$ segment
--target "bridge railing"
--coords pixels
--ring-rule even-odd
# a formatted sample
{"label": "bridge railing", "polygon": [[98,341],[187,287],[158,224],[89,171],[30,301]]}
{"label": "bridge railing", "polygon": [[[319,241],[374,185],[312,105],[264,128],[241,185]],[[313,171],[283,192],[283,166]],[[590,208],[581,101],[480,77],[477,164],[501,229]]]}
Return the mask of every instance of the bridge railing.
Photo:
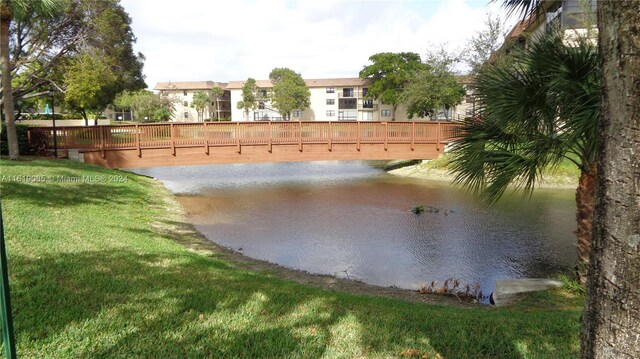
{"label": "bridge railing", "polygon": [[[447,143],[458,135],[459,124],[450,122],[315,122],[244,122],[155,124],[133,125],[57,127],[56,132],[58,148],[71,149],[100,150],[209,146],[324,143],[386,143],[409,143],[413,144],[426,143]],[[39,145],[53,149],[53,127],[33,127],[29,129],[31,141],[41,141]]]}

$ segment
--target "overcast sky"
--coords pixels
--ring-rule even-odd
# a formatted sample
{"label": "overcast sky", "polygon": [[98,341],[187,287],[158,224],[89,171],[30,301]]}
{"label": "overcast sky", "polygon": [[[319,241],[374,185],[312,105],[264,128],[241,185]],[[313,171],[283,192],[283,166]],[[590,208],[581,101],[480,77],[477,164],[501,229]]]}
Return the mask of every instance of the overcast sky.
{"label": "overcast sky", "polygon": [[[483,28],[488,12],[499,15],[504,19],[504,10],[496,3],[488,4],[489,0],[434,0],[394,1],[282,0],[232,0],[224,1],[196,0],[122,0],[122,4],[132,19],[132,26],[137,39],[136,49],[146,56],[144,71],[148,88],[153,88],[158,81],[199,81],[208,80],[225,82],[249,78],[266,79],[272,68],[288,67],[308,78],[358,77],[358,72],[368,63],[368,57],[375,53],[409,51],[418,53],[422,56],[434,45],[446,43],[450,49],[462,49],[470,37]],[[514,24],[514,19],[508,19],[507,28]]]}

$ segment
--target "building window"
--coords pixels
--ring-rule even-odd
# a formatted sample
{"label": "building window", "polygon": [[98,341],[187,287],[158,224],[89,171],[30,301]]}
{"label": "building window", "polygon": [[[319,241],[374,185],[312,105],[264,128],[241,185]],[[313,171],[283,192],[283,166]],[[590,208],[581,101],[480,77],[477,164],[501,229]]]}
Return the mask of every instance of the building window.
{"label": "building window", "polygon": [[390,117],[391,115],[391,110],[381,110],[381,117]]}
{"label": "building window", "polygon": [[335,115],[335,110],[327,110],[326,112],[326,116],[329,117],[334,117]]}
{"label": "building window", "polygon": [[267,97],[267,90],[263,89],[262,89],[257,92],[259,92],[259,96],[263,97]]}
{"label": "building window", "polygon": [[188,107],[188,101],[184,101],[183,104],[183,106]]}
{"label": "building window", "polygon": [[343,97],[354,97],[354,89],[352,88],[343,88]]}
{"label": "building window", "polygon": [[211,106],[215,106],[215,102],[211,102]]}
{"label": "building window", "polygon": [[335,93],[335,88],[331,87],[327,87],[326,89],[326,93]]}
{"label": "building window", "polygon": [[189,118],[189,112],[184,112],[184,118],[187,119]]}
{"label": "building window", "polygon": [[326,105],[335,105],[335,99],[326,99]]}
{"label": "building window", "polygon": [[188,94],[186,90],[184,90],[183,93],[184,96],[187,96]]}
{"label": "building window", "polygon": [[298,118],[300,118],[302,115],[302,111],[300,110],[294,110],[293,113],[293,117]]}
{"label": "building window", "polygon": [[262,109],[263,111],[265,109],[265,105],[264,102],[259,102],[258,107],[258,109]]}
{"label": "building window", "polygon": [[365,88],[362,89],[362,95],[364,98],[367,94],[368,90],[369,89],[365,87]]}

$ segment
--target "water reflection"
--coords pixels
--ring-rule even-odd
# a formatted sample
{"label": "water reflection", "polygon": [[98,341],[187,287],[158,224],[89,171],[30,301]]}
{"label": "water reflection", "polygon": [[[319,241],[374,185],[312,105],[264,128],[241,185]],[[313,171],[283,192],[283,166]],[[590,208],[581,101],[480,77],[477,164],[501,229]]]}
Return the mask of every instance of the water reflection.
{"label": "water reflection", "polygon": [[[311,272],[352,277],[372,284],[413,289],[434,280],[442,281],[451,276],[467,283],[480,283],[484,292],[491,292],[496,278],[544,277],[568,268],[574,261],[574,213],[573,190],[541,190],[529,201],[517,196],[509,197],[489,209],[464,192],[445,183],[393,177],[364,162],[309,162],[300,163],[221,165],[143,169],[134,171],[161,179],[178,197],[197,229],[214,242],[242,252],[248,256]],[[439,208],[440,212],[413,214],[410,210],[416,203]]]}

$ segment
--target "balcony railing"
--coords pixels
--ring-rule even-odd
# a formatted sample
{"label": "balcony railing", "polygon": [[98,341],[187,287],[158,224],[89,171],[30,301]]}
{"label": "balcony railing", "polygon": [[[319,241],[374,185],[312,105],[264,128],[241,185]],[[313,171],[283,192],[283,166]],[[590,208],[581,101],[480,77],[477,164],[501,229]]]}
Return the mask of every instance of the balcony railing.
{"label": "balcony railing", "polygon": [[377,111],[378,109],[378,104],[372,103],[366,104],[368,103],[358,103],[358,110],[371,111]]}
{"label": "balcony railing", "polygon": [[365,97],[367,92],[365,90],[364,94],[363,91],[355,91],[355,90],[351,92],[337,91],[338,93],[339,98],[363,98]]}

